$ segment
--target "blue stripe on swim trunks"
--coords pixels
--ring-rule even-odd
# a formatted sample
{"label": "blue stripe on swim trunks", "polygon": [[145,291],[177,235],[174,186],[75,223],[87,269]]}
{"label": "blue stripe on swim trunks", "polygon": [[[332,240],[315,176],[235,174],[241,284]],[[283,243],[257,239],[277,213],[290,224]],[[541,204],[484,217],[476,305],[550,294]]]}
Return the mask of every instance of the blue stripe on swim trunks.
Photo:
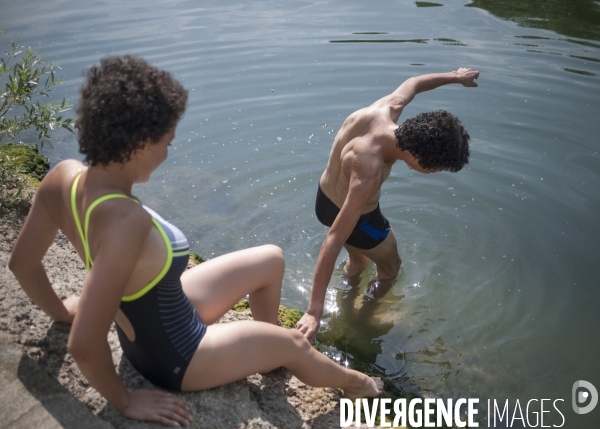
{"label": "blue stripe on swim trunks", "polygon": [[385,239],[389,233],[389,229],[387,229],[383,232],[378,230],[372,226],[365,220],[364,220],[359,225],[360,229],[373,238],[377,240],[381,239]]}

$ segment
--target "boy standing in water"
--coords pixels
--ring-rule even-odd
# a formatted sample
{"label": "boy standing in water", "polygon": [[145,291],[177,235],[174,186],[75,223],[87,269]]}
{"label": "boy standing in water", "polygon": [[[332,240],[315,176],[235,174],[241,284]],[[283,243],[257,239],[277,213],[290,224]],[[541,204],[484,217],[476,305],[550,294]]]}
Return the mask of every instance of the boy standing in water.
{"label": "boy standing in water", "polygon": [[395,279],[401,265],[396,239],[387,219],[383,216],[379,208],[381,186],[390,174],[392,166],[398,160],[404,161],[409,168],[425,174],[446,170],[457,172],[468,162],[469,152],[468,142],[469,136],[457,118],[444,111],[422,113],[398,126],[397,122],[404,108],[418,94],[450,83],[459,83],[466,87],[476,87],[479,73],[468,68],[461,68],[454,72],[430,74],[409,78],[392,93],[378,100],[368,107],[355,111],[346,119],[334,140],[327,166],[320,180],[315,209],[319,221],[330,228],[320,252],[315,271],[309,307],[296,326],[312,343],[317,333],[322,315],[326,290],[334,269],[336,260],[343,246],[350,254],[345,266],[345,275],[351,277],[361,273],[372,260],[377,266],[376,277],[381,280]]}

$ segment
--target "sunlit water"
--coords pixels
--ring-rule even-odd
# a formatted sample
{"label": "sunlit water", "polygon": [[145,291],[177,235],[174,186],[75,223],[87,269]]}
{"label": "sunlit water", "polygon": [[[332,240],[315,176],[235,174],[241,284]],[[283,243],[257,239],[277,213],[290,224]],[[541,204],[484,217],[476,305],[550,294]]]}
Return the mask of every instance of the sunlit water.
{"label": "sunlit water", "polygon": [[[404,390],[447,398],[471,397],[507,399],[560,398],[568,427],[598,427],[600,411],[577,417],[571,409],[571,385],[582,378],[600,387],[599,243],[600,183],[600,46],[596,4],[587,2],[587,32],[574,35],[566,27],[578,27],[577,17],[566,23],[563,35],[546,29],[555,27],[528,28],[522,19],[505,20],[458,0],[440,0],[440,7],[419,7],[412,1],[347,2],[339,1],[254,2],[98,1],[36,1],[2,3],[3,42],[13,40],[37,50],[63,67],[58,76],[67,82],[53,93],[76,104],[84,70],[106,55],[134,53],[173,73],[190,91],[189,108],[180,124],[169,158],[148,183],[135,189],[140,199],[186,231],[195,252],[209,258],[237,249],[271,242],[283,247],[286,258],[283,304],[306,309],[316,259],[327,229],[319,224],[313,210],[318,178],[325,166],[332,140],[347,115],[387,94],[412,75],[471,67],[480,70],[479,88],[469,89],[454,85],[419,95],[402,114],[406,118],[425,110],[447,109],[459,117],[472,136],[472,156],[464,171],[424,176],[397,164],[383,187],[381,206],[397,234],[404,270],[392,288],[369,286],[372,266],[357,286],[342,281],[343,253],[326,298],[329,310],[319,338],[322,350],[353,367],[382,373]],[[56,136],[54,147],[42,150],[53,161],[78,156],[75,137],[65,132]],[[477,1],[477,5],[508,19],[491,6],[508,3]],[[560,2],[548,2],[562,24]]]}

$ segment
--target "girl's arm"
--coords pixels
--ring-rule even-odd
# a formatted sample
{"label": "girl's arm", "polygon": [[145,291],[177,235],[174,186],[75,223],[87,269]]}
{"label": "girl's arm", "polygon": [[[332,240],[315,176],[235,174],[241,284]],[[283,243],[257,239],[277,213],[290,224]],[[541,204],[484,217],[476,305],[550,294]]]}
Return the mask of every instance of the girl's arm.
{"label": "girl's arm", "polygon": [[122,296],[144,247],[152,225],[151,217],[145,210],[131,200],[120,199],[106,202],[96,208],[92,214],[90,224],[94,226],[89,235],[93,264],[87,276],[69,337],[68,348],[82,373],[97,391],[124,416],[135,419],[156,421],[170,426],[187,425],[190,417],[185,404],[174,396],[163,392],[143,390],[128,392],[114,368],[111,351],[107,339],[107,335],[121,301]]}
{"label": "girl's arm", "polygon": [[114,369],[111,352],[107,340],[107,334],[115,315],[125,288],[151,227],[151,218],[139,205],[127,200],[120,200],[121,204],[104,203],[95,209],[91,219],[101,232],[96,235],[102,237],[96,245],[94,264],[86,279],[81,298],[70,298],[62,302],[53,289],[42,264],[42,259],[59,229],[46,202],[57,198],[43,182],[36,194],[31,210],[15,243],[8,266],[30,299],[55,321],[73,323],[68,348],[83,374],[94,388],[124,415],[130,418],[156,421],[170,426],[185,425],[191,420],[186,405],[176,397],[165,392],[150,390],[127,391]]}
{"label": "girl's arm", "polygon": [[52,221],[51,214],[45,202],[49,191],[42,185],[37,191],[30,211],[14,245],[8,267],[14,275],[29,298],[50,317],[57,322],[72,323],[76,308],[76,301],[69,299],[66,307],[53,289],[42,264],[42,259],[52,242],[58,230],[58,226]]}
{"label": "girl's arm", "polygon": [[86,277],[79,303],[79,307],[69,336],[68,348],[83,374],[94,388],[110,403],[122,413],[129,405],[129,395],[114,369],[111,352],[107,340],[107,335],[119,306],[121,298],[143,248],[144,243],[151,227],[151,221],[147,213],[131,200],[114,200],[105,202],[93,211],[90,221],[91,228],[88,240],[93,260],[92,268]]}

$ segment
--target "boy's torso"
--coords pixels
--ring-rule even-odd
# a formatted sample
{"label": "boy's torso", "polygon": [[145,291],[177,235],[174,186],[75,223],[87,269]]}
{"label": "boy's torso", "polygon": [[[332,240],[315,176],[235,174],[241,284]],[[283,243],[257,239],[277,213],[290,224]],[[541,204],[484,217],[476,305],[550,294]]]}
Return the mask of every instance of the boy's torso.
{"label": "boy's torso", "polygon": [[395,138],[393,130],[396,126],[385,112],[369,107],[355,112],[348,117],[336,136],[330,154],[328,164],[320,180],[320,185],[323,191],[337,206],[341,208],[348,194],[350,182],[353,173],[361,179],[375,180],[377,191],[362,205],[361,214],[368,213],[376,209],[381,194],[380,187],[390,174],[393,165],[397,159],[388,155],[392,144],[395,148]]}

